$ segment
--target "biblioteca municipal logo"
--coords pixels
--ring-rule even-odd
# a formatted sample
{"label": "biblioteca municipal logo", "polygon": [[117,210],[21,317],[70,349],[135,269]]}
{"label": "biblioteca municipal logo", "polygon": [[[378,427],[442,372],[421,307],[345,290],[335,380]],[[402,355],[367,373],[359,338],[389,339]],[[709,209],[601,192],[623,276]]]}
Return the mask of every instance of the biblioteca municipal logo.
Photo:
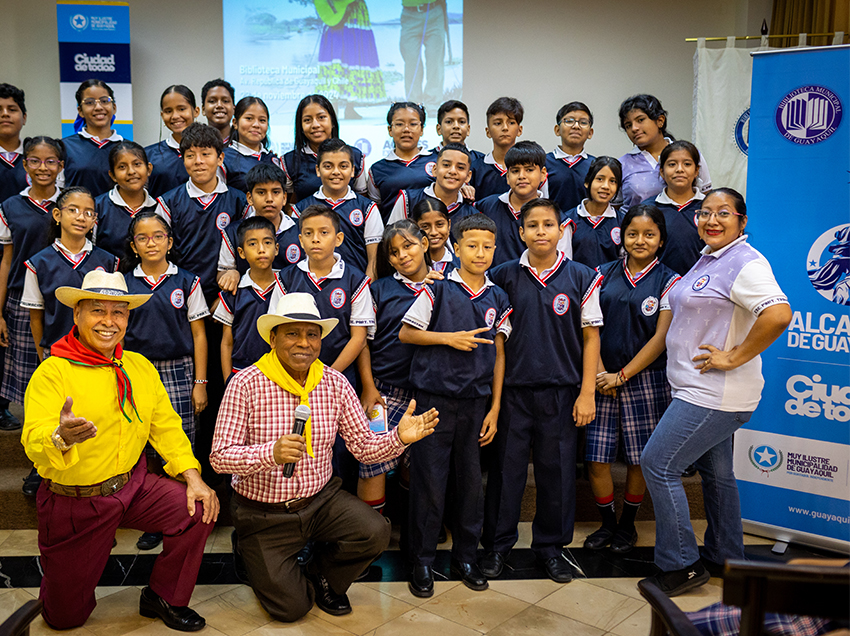
{"label": "biblioteca municipal logo", "polygon": [[808,85],[796,89],[788,93],[778,104],[775,117],[777,128],[784,138],[799,145],[810,145],[826,140],[836,131],[840,124],[843,113],[842,104],[837,95],[827,88],[815,85]]}

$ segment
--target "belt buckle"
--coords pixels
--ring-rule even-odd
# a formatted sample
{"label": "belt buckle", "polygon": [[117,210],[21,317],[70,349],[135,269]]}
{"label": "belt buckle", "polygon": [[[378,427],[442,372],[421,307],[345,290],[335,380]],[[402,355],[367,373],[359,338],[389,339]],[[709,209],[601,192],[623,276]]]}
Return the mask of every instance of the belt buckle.
{"label": "belt buckle", "polygon": [[117,475],[101,483],[100,488],[102,496],[108,496],[113,494],[120,490],[122,483],[121,475]]}
{"label": "belt buckle", "polygon": [[287,512],[292,512],[290,506],[293,505],[297,504],[299,502],[304,498],[300,497],[299,497],[294,499],[288,500],[284,502],[284,506],[286,507]]}

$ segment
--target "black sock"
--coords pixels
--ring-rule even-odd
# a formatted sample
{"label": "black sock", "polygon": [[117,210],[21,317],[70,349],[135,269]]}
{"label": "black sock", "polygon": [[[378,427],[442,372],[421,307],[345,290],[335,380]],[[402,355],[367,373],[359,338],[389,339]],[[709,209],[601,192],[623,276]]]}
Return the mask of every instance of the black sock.
{"label": "black sock", "polygon": [[616,528],[617,523],[613,497],[613,494],[608,497],[602,498],[595,497],[597,507],[602,518],[602,527],[607,528],[612,530]]}
{"label": "black sock", "polygon": [[623,508],[619,523],[619,527],[629,529],[634,528],[635,518],[643,499],[643,495],[634,495],[627,492],[624,497]]}

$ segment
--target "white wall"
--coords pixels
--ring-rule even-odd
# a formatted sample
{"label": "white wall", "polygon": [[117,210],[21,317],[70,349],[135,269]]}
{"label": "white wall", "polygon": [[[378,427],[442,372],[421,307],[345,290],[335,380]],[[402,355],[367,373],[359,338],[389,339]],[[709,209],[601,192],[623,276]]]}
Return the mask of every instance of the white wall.
{"label": "white wall", "polygon": [[[623,98],[641,91],[656,94],[670,113],[669,129],[682,139],[691,137],[694,44],[684,42],[685,37],[757,34],[762,18],[769,18],[771,0],[717,0],[710,2],[685,2],[681,0],[610,0],[606,2],[578,2],[562,0],[465,0],[464,97],[472,112],[473,125],[472,146],[486,151],[483,115],[488,104],[499,95],[519,97],[526,109],[523,138],[537,140],[549,151],[557,141],[552,131],[557,108],[576,98],[589,104],[596,118],[595,135],[588,148],[593,154],[620,155],[630,147],[625,135],[618,128],[617,109]],[[160,138],[158,99],[163,87],[173,83],[186,83],[199,95],[202,83],[223,73],[221,2],[213,0],[130,0],[135,129],[135,138],[146,145]],[[59,134],[58,48],[56,42],[55,3],[51,0],[3,0],[4,19],[0,21],[0,39],[4,44],[0,65],[0,78],[26,90],[29,119],[24,134]]]}

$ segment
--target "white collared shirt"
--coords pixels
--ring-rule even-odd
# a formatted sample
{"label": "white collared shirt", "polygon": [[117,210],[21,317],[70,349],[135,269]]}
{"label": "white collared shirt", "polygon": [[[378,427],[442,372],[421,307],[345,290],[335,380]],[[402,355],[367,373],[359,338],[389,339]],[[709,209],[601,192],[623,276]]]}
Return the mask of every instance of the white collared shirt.
{"label": "white collared shirt", "polygon": [[110,136],[104,139],[99,138],[91,134],[83,127],[78,134],[85,138],[94,140],[98,142],[110,141],[113,142],[119,142],[123,140],[123,137],[114,130],[109,131],[111,132]]}
{"label": "white collared shirt", "polygon": [[265,154],[270,151],[261,144],[259,152],[255,151],[249,147],[237,141],[232,141],[229,146],[244,156],[252,156],[256,157],[259,155]]}
{"label": "white collared shirt", "polygon": [[[236,253],[235,251],[238,246],[234,245],[232,247],[222,233],[223,237],[220,249],[217,270],[222,271],[233,270],[237,268]],[[289,229],[296,224],[286,213],[281,213],[281,221],[276,230],[276,236]],[[249,207],[246,218],[256,216],[256,212],[253,207]]]}
{"label": "white collared shirt", "polygon": [[23,155],[23,141],[21,141],[16,149],[12,151],[7,151],[4,147],[0,146],[0,153],[10,162],[14,161],[17,157]]}
{"label": "white collared shirt", "polygon": [[[580,315],[582,328],[593,326],[598,327],[603,325],[603,315],[600,303],[600,289],[601,285],[596,285],[594,289],[582,306]],[[567,257],[563,252],[559,250],[554,265],[540,272],[530,265],[529,256],[529,251],[525,250],[522,254],[519,261],[520,265],[532,271],[536,278],[545,284],[546,279],[556,270]]]}
{"label": "white collared shirt", "polygon": [[692,197],[684,204],[680,204],[672,200],[667,193],[667,187],[656,197],[656,202],[660,204],[665,204],[674,206],[680,209],[688,205],[695,200],[703,200],[705,197],[704,193],[697,189],[696,191],[692,193]]}
{"label": "white collared shirt", "polygon": [[396,154],[394,147],[385,158],[386,160],[391,161],[402,161],[406,163],[410,162],[418,156],[427,156],[432,152],[422,147],[418,147],[416,155],[410,159],[405,160]]}
{"label": "white collared shirt", "polygon": [[119,191],[119,186],[116,185],[113,189],[109,191],[109,200],[117,206],[123,207],[134,213],[143,208],[148,207],[152,207],[157,205],[156,201],[148,192],[146,188],[144,188],[145,200],[139,208],[133,208],[125,202]]}
{"label": "white collared shirt", "polygon": [[553,155],[556,159],[563,159],[571,164],[580,158],[585,159],[589,158],[587,153],[584,149],[578,154],[574,155],[566,154],[560,146],[556,146],[554,150]]}
{"label": "white collared shirt", "polygon": [[217,183],[214,189],[208,193],[203,191],[195,185],[191,179],[187,181],[186,186],[187,194],[192,198],[202,200],[215,194],[222,194],[227,192],[228,188],[222,179],[217,177]]}
{"label": "white collared shirt", "polygon": [[172,134],[167,137],[165,141],[167,146],[171,148],[180,152],[180,143],[176,140]]}
{"label": "white collared shirt", "polygon": [[[405,196],[399,196],[396,200],[388,220],[388,224],[408,218],[407,202]],[[439,199],[435,192],[435,182],[423,188],[423,194],[428,197],[434,199]],[[464,200],[462,194],[458,191],[454,205],[461,205]]]}
{"label": "white collared shirt", "polygon": [[[369,285],[365,285],[362,293],[356,296],[351,302],[351,313],[349,321],[349,326],[364,326],[369,327],[375,325],[376,315],[370,290]],[[309,267],[309,257],[297,263],[297,267],[307,274],[315,283],[325,279],[337,279],[342,278],[345,270],[345,264],[339,253],[334,253],[334,257],[335,261],[330,272],[321,279],[317,278],[312,272]]]}
{"label": "white collared shirt", "polygon": [[613,206],[609,203],[602,215],[598,216],[593,216],[586,210],[585,203],[590,199],[585,199],[577,206],[576,210],[578,215],[583,217],[596,219],[602,217],[612,217],[616,218],[617,214]]}

